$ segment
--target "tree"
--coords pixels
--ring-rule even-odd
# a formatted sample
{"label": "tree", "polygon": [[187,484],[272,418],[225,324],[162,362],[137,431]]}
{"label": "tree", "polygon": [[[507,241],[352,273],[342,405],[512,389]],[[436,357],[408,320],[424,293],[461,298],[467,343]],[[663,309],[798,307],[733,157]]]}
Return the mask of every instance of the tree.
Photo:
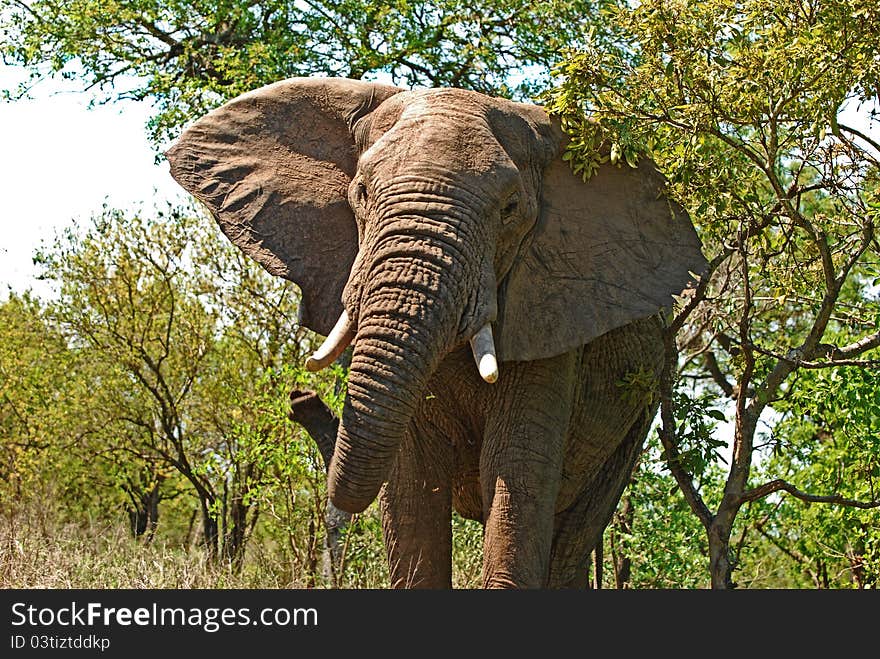
{"label": "tree", "polygon": [[258,515],[257,499],[251,494],[279,456],[272,443],[288,447],[292,439],[286,417],[263,415],[267,395],[287,403],[283,365],[299,366],[310,339],[295,321],[298,298],[292,286],[263,272],[208,228],[208,220],[191,209],[171,209],[153,219],[107,210],[86,232],[67,231],[50,250],[39,256],[48,277],[59,281],[59,300],[51,308],[52,317],[64,330],[67,344],[87,358],[90,368],[82,390],[71,392],[73,399],[83,401],[83,422],[91,439],[87,450],[117,463],[116,482],[148,524],[156,525],[155,510],[163,482],[173,474],[184,481],[199,503],[205,545],[211,557],[222,556],[237,568]]}
{"label": "tree", "polygon": [[880,579],[880,544],[876,530],[880,524],[880,508],[863,508],[857,504],[877,500],[877,478],[880,449],[880,369],[845,368],[808,370],[798,375],[797,388],[786,398],[775,403],[774,408],[780,415],[772,434],[774,450],[761,469],[769,474],[786,474],[786,480],[797,483],[807,492],[837,492],[843,506],[806,505],[783,498],[762,500],[755,514],[755,529],[780,552],[779,569],[789,568],[793,582],[820,588],[839,587],[876,588]]}
{"label": "tree", "polygon": [[[568,150],[576,171],[588,176],[603,156],[624,166],[647,152],[670,181],[671,195],[685,207],[697,225],[711,265],[669,319],[667,369],[661,385],[661,438],[667,464],[707,535],[712,587],[730,588],[737,557],[731,538],[741,508],[772,495],[862,509],[880,506],[875,490],[849,486],[867,499],[843,497],[840,482],[797,480],[805,472],[788,469],[756,479],[755,461],[772,447],[781,453],[795,448],[780,436],[767,439],[758,422],[771,417],[775,406],[789,410],[804,380],[801,373],[827,370],[843,378],[844,367],[870,371],[880,367],[880,307],[871,286],[876,286],[880,253],[876,230],[880,198],[879,145],[858,128],[837,119],[844,104],[875,104],[880,90],[880,38],[874,27],[880,19],[878,6],[856,0],[704,1],[653,0],[612,11],[619,47],[609,49],[607,41],[571,54],[558,71],[565,79],[547,99],[573,137]],[[699,483],[712,463],[711,422],[732,416],[734,429],[723,490],[710,501]],[[846,477],[869,484],[879,476],[875,462],[865,470],[848,472]],[[859,379],[858,396],[877,400],[876,378]],[[801,442],[802,464],[814,464],[814,455]]]}
{"label": "tree", "polygon": [[[605,574],[604,587],[643,589],[648,588],[702,588],[706,582],[704,566],[707,548],[705,540],[700,538],[701,525],[691,512],[674,479],[663,469],[662,450],[657,437],[653,436],[649,440],[623,498],[605,532]],[[716,484],[706,482],[711,489]]]}
{"label": "tree", "polygon": [[0,355],[0,396],[0,448],[3,458],[0,480],[4,500],[17,508],[39,509],[46,516],[60,511],[67,520],[83,514],[102,515],[125,507],[131,516],[132,529],[138,536],[154,530],[159,499],[155,463],[116,454],[114,447],[125,430],[106,420],[93,419],[101,389],[94,386],[99,379],[107,389],[112,375],[98,371],[89,356],[69,344],[63,330],[52,317],[49,307],[26,293],[20,296],[12,293],[0,308],[0,324],[3,334]]}
{"label": "tree", "polygon": [[0,304],[0,408],[0,491],[5,504],[21,505],[29,494],[39,491],[39,496],[49,496],[50,492],[42,484],[42,473],[53,471],[58,454],[49,450],[57,444],[52,420],[61,417],[59,407],[63,402],[63,385],[72,370],[73,355],[68,351],[62,334],[46,319],[43,304],[27,293],[23,295],[12,294]]}
{"label": "tree", "polygon": [[87,351],[102,368],[97,377],[100,405],[94,405],[96,430],[118,423],[132,430],[116,435],[122,441],[117,450],[139,456],[150,455],[172,467],[188,480],[201,502],[206,545],[216,551],[216,526],[210,510],[213,500],[210,484],[191,461],[200,454],[186,424],[184,410],[213,341],[215,319],[191,289],[187,291],[184,276],[190,244],[182,239],[188,218],[181,214],[169,218],[163,225],[151,224],[139,217],[127,218],[112,210],[97,220],[93,230],[81,236],[70,230],[56,244],[53,251],[40,255],[47,277],[59,280],[59,302],[53,309],[56,320],[66,329],[70,344]]}
{"label": "tree", "polygon": [[[354,78],[387,78],[399,85],[452,85],[508,96],[525,97],[548,83],[548,71],[563,43],[579,41],[605,2],[502,0],[475,5],[461,1],[376,3],[365,1],[294,2],[290,0],[204,0],[186,3],[154,0],[85,0],[74,2],[0,0],[3,62],[29,67],[33,82],[54,74],[78,80],[102,102],[127,99],[155,101],[156,113],[149,126],[156,145],[176,135],[183,124],[229,98],[260,85],[294,75],[342,75]],[[201,309],[197,303],[185,312],[212,316],[217,325],[215,342],[190,364],[192,382],[179,391],[185,395],[168,397],[158,381],[170,376],[146,364],[143,381],[137,379],[137,355],[116,375],[133,378],[145,393],[143,413],[123,427],[107,422],[121,449],[103,454],[121,456],[134,444],[146,449],[135,452],[139,461],[158,456],[199,495],[204,529],[238,546],[244,528],[255,529],[257,498],[267,510],[265,481],[255,490],[251,484],[262,472],[250,471],[243,480],[234,471],[252,451],[245,448],[264,425],[246,412],[239,419],[220,413],[219,398],[208,395],[198,407],[198,431],[186,405],[201,397],[200,391],[225,391],[226,401],[247,409],[248,396],[260,397],[277,385],[278,347],[253,342],[260,335],[283,337],[282,345],[289,345],[291,314],[272,327],[277,309],[243,293],[224,298],[219,289],[213,289],[214,302]],[[227,382],[260,382],[265,392],[209,384],[197,373],[211,371],[206,364],[239,365],[253,347],[258,348],[247,360],[251,369],[259,362],[268,379],[230,376]],[[169,459],[182,452],[181,430],[189,441],[197,436],[219,455],[210,474],[197,464]],[[127,498],[142,505],[133,517],[150,523],[150,488]],[[176,265],[171,278],[160,272],[149,275],[165,281],[166,299],[185,274]],[[164,417],[145,412],[156,404],[171,422],[156,435],[148,419]],[[246,521],[212,531],[211,520],[231,510],[232,517]],[[226,474],[222,487],[213,492],[209,486],[220,472]],[[107,418],[117,418],[124,405],[107,405]],[[313,377],[299,385],[321,390],[321,381]],[[93,347],[113,362],[108,343]],[[6,93],[13,99],[27,93],[29,85]],[[180,300],[190,300],[191,291],[177,291]],[[127,338],[114,348],[126,353]],[[167,300],[156,309],[168,315]],[[168,369],[169,356],[157,368]],[[133,481],[153,484],[152,477]],[[117,236],[125,243],[127,228]],[[173,311],[177,323],[183,310]],[[65,271],[60,279],[78,274]]]}
{"label": "tree", "polygon": [[377,2],[370,0],[265,0],[201,0],[192,3],[173,0],[85,0],[63,4],[52,0],[2,0],[3,61],[30,67],[36,78],[53,73],[82,78],[86,88],[103,90],[106,100],[121,98],[156,100],[158,111],[150,126],[157,141],[174,135],[182,124],[239,93],[291,76],[323,75],[373,79],[386,74],[395,84],[453,86],[506,95],[526,96],[548,82],[547,73],[562,46],[579,42],[589,24],[585,18],[595,17],[605,2],[581,0],[497,0],[476,5],[462,0]]}

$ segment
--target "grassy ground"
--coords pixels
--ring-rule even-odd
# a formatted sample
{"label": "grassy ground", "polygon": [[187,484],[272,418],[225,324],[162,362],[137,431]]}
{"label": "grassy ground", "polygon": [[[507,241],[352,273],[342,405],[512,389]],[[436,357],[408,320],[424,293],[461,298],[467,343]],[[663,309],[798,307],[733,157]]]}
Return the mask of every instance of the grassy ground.
{"label": "grassy ground", "polygon": [[[170,589],[259,588],[304,588],[310,585],[299,565],[290,563],[269,543],[252,542],[242,569],[237,573],[225,565],[208,562],[201,547],[171,546],[159,536],[151,543],[132,539],[125,525],[94,521],[74,524],[60,521],[54,515],[32,510],[3,514],[0,518],[0,588],[68,589],[73,588]],[[339,586],[345,588],[386,588],[388,583],[381,539],[362,534],[354,544]],[[453,585],[457,588],[479,587],[481,560],[481,545],[478,525],[458,519],[453,523],[457,539],[454,551]],[[329,586],[318,581],[310,584],[319,587]]]}
{"label": "grassy ground", "polygon": [[42,524],[32,516],[6,516],[0,523],[0,588],[149,588],[172,589],[213,588],[274,588],[296,586],[292,583],[283,583],[272,570],[263,570],[258,573],[249,568],[236,575],[225,566],[210,565],[205,559],[203,552],[168,547],[160,542],[145,544],[132,539],[126,529],[98,524],[78,525],[53,523],[45,519]]}

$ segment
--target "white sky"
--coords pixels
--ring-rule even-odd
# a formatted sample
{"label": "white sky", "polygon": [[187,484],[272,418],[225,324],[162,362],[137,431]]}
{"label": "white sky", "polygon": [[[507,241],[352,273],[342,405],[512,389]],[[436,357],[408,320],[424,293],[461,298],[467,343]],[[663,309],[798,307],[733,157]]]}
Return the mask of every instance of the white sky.
{"label": "white sky", "polygon": [[[38,272],[31,259],[41,242],[51,244],[55,234],[76,219],[83,223],[100,212],[103,204],[123,209],[141,205],[146,209],[185,198],[185,194],[168,173],[167,164],[154,165],[154,154],[146,138],[146,124],[151,110],[147,103],[126,102],[88,108],[89,96],[76,92],[77,85],[58,80],[41,84],[32,93],[33,99],[7,103],[0,101],[0,242],[0,299],[5,299],[8,287],[20,292],[30,287],[42,295],[49,294],[49,287],[35,279]],[[880,140],[878,125],[868,128],[868,108],[850,108],[841,117]],[[22,69],[0,65],[0,88],[12,88],[26,77]]]}
{"label": "white sky", "polygon": [[[167,164],[155,165],[153,152],[146,138],[146,125],[150,109],[147,103],[126,102],[88,108],[89,96],[71,91],[77,88],[60,80],[37,85],[32,93],[33,99],[9,103],[0,101],[0,277],[0,299],[6,298],[8,287],[20,292],[30,287],[41,294],[49,293],[48,287],[34,278],[38,274],[31,257],[43,241],[50,245],[56,233],[77,219],[84,223],[100,211],[105,202],[112,207],[129,208],[141,203],[146,210],[167,200],[185,199],[183,191],[169,175]],[[11,89],[26,77],[20,69],[0,65],[0,88]]]}

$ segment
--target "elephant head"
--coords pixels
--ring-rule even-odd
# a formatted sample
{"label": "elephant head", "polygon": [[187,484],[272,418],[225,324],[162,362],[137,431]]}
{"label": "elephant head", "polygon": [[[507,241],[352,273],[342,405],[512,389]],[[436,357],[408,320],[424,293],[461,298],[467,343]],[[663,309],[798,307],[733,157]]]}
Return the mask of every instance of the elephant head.
{"label": "elephant head", "polygon": [[557,123],[538,106],[517,103],[459,89],[407,90],[356,80],[302,78],[283,81],[243,95],[197,120],[167,153],[174,179],[207,205],[228,238],[272,273],[296,282],[302,290],[301,324],[329,338],[310,363],[315,368],[330,362],[354,339],[348,391],[328,478],[331,500],[342,510],[361,512],[376,496],[434,369],[449,352],[471,343],[482,377],[492,383],[505,362],[546,358],[574,348],[608,331],[666,308],[705,264],[696,233],[683,211],[663,195],[664,181],[648,160],[634,168],[605,165],[585,184],[561,158],[566,140]]}

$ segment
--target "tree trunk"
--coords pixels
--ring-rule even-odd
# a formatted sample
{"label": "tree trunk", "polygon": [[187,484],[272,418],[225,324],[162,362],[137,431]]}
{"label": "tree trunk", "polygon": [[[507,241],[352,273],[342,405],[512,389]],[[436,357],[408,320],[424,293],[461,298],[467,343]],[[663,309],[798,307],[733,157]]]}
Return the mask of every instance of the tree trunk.
{"label": "tree trunk", "polygon": [[631,589],[631,574],[632,560],[623,548],[619,539],[619,534],[631,535],[634,512],[630,497],[626,496],[622,500],[611,527],[610,542],[614,572],[615,584],[617,589]]}
{"label": "tree trunk", "polygon": [[193,509],[188,523],[187,530],[185,537],[184,546],[188,551],[191,547],[191,543],[193,539],[193,534],[195,526],[195,523],[199,513],[198,509]]}
{"label": "tree trunk", "polygon": [[[290,393],[291,409],[289,418],[303,427],[317,445],[322,457],[326,471],[329,467],[335,445],[339,421],[313,390],[295,390]],[[338,576],[342,554],[342,539],[345,529],[349,526],[352,515],[337,508],[327,499],[324,523],[326,531],[322,555],[322,575],[326,581],[336,587],[338,586]]]}
{"label": "tree trunk", "polygon": [[243,561],[246,544],[248,524],[247,524],[250,507],[244,503],[243,498],[240,494],[235,494],[230,503],[228,512],[229,518],[226,523],[227,529],[223,539],[223,555],[232,567],[234,572],[239,572]]}
{"label": "tree trunk", "polygon": [[160,499],[160,484],[158,480],[152,488],[146,491],[128,491],[132,504],[129,510],[130,529],[133,537],[137,539],[146,536],[145,540],[147,544],[153,539],[158,523],[159,511],[158,506]]}
{"label": "tree trunk", "polygon": [[726,509],[722,499],[721,510],[713,520],[708,533],[710,560],[710,577],[712,589],[734,589],[735,585],[732,580],[733,565],[731,560],[730,543],[733,522],[737,512]]}
{"label": "tree trunk", "polygon": [[708,529],[708,540],[710,556],[710,580],[712,589],[734,589],[736,585],[732,579],[734,563],[730,540],[735,521],[743,502],[743,494],[747,486],[752,462],[755,432],[761,408],[745,407],[743,400],[739,399],[737,403],[737,411],[731,470],[726,483],[724,492],[716,514],[712,517]]}
{"label": "tree trunk", "polygon": [[211,511],[213,501],[208,499],[200,495],[200,501],[203,529],[203,544],[209,561],[216,561],[219,556],[219,528],[218,521]]}

